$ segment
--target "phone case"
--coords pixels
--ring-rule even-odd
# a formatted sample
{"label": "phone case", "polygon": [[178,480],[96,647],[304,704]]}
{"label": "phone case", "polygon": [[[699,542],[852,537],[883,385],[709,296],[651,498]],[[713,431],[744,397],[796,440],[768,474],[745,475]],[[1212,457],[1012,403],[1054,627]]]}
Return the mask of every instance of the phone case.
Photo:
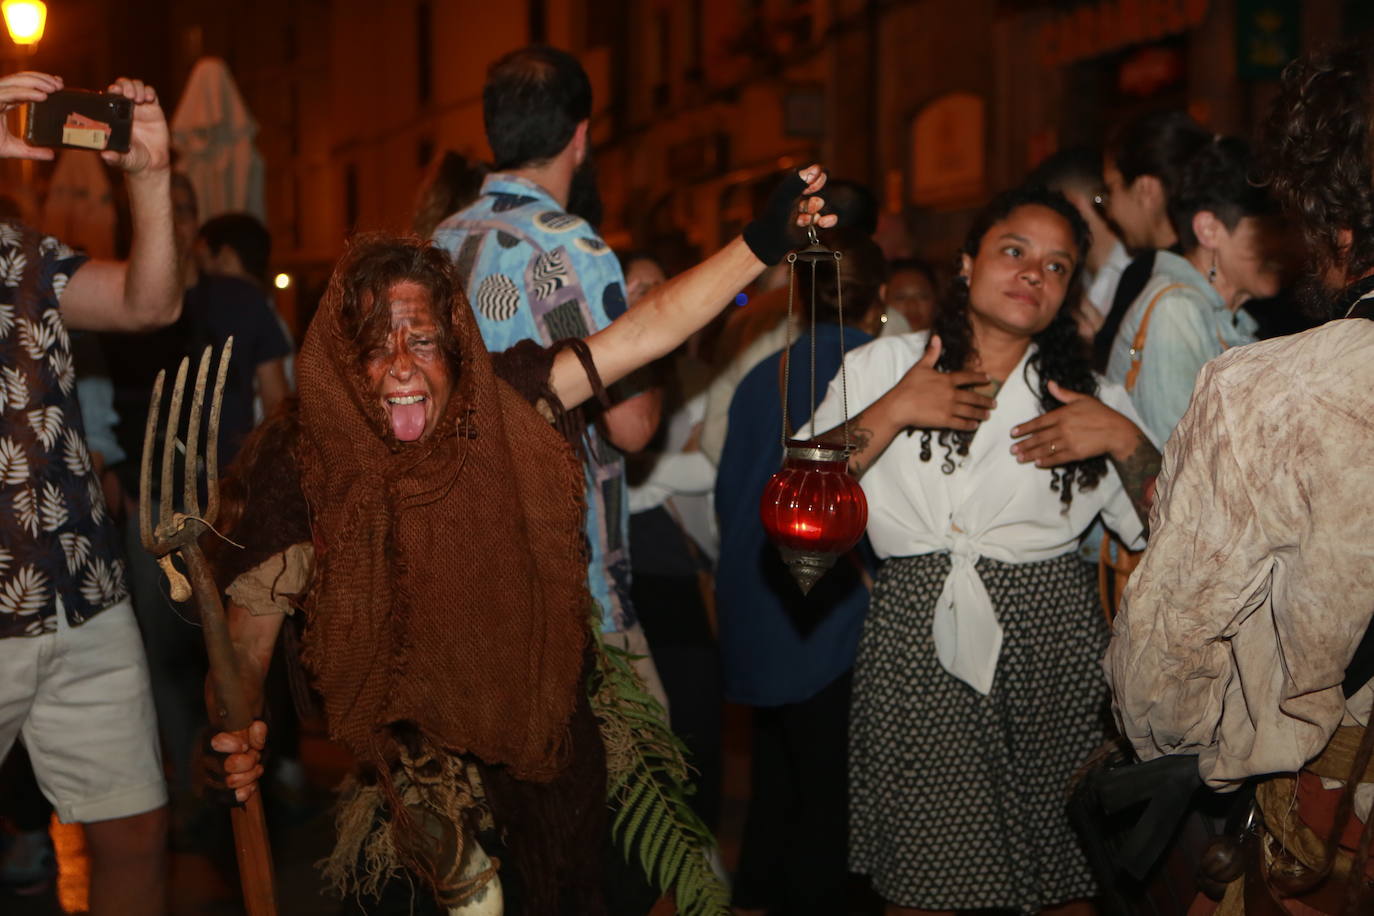
{"label": "phone case", "polygon": [[62,90],[49,95],[47,99],[30,105],[25,138],[29,144],[37,146],[127,152],[130,143],[133,103],[125,96],[81,90]]}

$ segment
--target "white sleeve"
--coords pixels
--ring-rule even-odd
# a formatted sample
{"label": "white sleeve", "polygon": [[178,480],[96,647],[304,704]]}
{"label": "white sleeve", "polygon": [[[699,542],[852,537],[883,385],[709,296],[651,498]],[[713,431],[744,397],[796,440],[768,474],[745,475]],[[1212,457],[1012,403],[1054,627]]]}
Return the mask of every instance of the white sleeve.
{"label": "white sleeve", "polygon": [[925,350],[928,331],[892,337],[881,337],[847,352],[844,361],[844,374],[837,373],[831,381],[824,398],[809,423],[802,426],[797,435],[801,438],[810,438],[838,427],[844,419],[847,393],[848,416],[851,420],[889,391],[920,358]]}

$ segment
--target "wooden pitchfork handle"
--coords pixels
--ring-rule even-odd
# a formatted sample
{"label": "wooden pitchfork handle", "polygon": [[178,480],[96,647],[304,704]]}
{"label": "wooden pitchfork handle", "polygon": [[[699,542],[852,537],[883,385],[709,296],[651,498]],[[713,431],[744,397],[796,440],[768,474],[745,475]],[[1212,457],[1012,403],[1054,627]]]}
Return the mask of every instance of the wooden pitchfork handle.
{"label": "wooden pitchfork handle", "polygon": [[[218,717],[225,731],[244,731],[252,724],[254,713],[249,704],[229,633],[227,619],[216,583],[208,563],[199,545],[193,543],[179,550],[186,565],[202,624],[212,683],[219,703]],[[242,804],[230,809],[245,908],[248,916],[272,916],[276,914],[274,874],[262,800],[261,786]]]}
{"label": "wooden pitchfork handle", "polygon": [[[204,453],[207,482],[207,504],[202,514],[197,476],[200,423],[212,353],[208,346],[199,362],[184,441],[183,512],[174,511],[177,434],[185,392],[189,360],[182,360],[172,394],[162,453],[160,503],[156,528],[152,521],[152,460],[165,373],[160,371],[154,386],[145,433],[141,470],[140,529],[143,545],[158,561],[169,580],[174,599],[194,598],[199,611],[210,669],[210,677],[219,706],[213,717],[226,731],[244,731],[252,724],[254,711],[250,706],[235,654],[220,593],[197,539],[212,528],[218,512],[217,440],[224,385],[232,349],[232,337],[221,352],[210,410]],[[254,792],[242,806],[230,809],[244,901],[248,916],[276,916],[274,876],[260,790]],[[170,561],[173,554],[180,554],[189,574],[189,583]]]}

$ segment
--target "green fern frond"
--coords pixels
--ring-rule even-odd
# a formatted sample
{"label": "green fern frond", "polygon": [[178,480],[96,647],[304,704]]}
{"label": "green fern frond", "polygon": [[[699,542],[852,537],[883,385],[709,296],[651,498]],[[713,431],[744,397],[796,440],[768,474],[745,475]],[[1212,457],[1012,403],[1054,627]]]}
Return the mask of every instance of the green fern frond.
{"label": "green fern frond", "polygon": [[612,834],[629,862],[637,858],[650,880],[664,893],[672,892],[681,916],[726,916],[729,912],[728,891],[710,866],[708,854],[715,844],[714,836],[686,802],[691,789],[684,746],[667,724],[667,716],[661,705],[649,694],[633,665],[634,655],[599,641],[597,674],[592,683],[591,706],[600,724],[607,760],[608,802],[617,808],[612,821]]}

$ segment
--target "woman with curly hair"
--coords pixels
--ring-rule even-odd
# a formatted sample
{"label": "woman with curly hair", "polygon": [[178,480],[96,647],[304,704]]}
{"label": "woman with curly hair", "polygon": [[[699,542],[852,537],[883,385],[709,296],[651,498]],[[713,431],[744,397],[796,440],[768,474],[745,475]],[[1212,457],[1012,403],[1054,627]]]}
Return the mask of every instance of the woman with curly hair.
{"label": "woman with curly hair", "polygon": [[[860,475],[870,506],[869,536],[883,563],[859,646],[850,732],[851,869],[871,876],[891,915],[989,908],[1032,913],[1093,896],[1095,885],[1064,810],[1071,772],[1103,739],[1107,693],[1096,664],[1108,640],[1091,572],[1075,555],[1077,539],[1099,513],[1131,545],[1144,543],[1147,491],[1159,458],[1120,387],[1098,384],[1071,316],[1089,233],[1075,208],[1059,193],[1024,188],[1002,194],[983,210],[963,246],[960,276],[939,311],[932,332],[879,339],[846,355],[848,402],[861,412],[851,421],[851,471]],[[844,391],[837,378],[812,422],[838,439]]]}

